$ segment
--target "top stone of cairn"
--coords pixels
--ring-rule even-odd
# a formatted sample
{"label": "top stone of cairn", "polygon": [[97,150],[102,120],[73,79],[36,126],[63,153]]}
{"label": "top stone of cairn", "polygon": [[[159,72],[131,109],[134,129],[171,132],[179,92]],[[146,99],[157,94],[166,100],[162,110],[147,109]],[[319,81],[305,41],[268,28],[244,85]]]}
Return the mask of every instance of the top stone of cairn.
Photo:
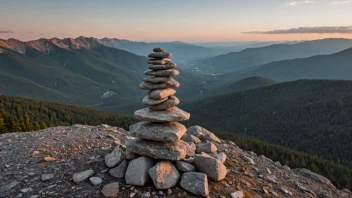
{"label": "top stone of cairn", "polygon": [[161,48],[157,47],[159,48],[155,48],[154,47],[153,52],[164,52],[164,50],[165,49]]}
{"label": "top stone of cairn", "polygon": [[165,52],[154,52],[152,54],[151,52],[148,56],[149,58],[158,59],[169,58],[173,55],[171,53]]}

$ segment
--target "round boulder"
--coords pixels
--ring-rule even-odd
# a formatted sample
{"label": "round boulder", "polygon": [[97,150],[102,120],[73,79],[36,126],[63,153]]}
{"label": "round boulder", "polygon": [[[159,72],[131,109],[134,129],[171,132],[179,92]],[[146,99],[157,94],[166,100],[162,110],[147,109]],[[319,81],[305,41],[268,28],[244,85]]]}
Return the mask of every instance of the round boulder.
{"label": "round boulder", "polygon": [[105,162],[108,167],[113,167],[117,165],[122,162],[125,158],[125,154],[124,153],[120,148],[116,147],[113,151],[105,156]]}
{"label": "round boulder", "polygon": [[148,171],[150,176],[152,179],[154,184],[157,189],[167,189],[171,188],[176,185],[180,177],[179,173],[172,163],[168,161],[162,161],[158,163]]}
{"label": "round boulder", "polygon": [[129,162],[129,163],[125,176],[126,185],[127,184],[139,186],[144,186],[148,180],[149,178],[148,171],[152,166],[153,168],[153,160],[147,157],[143,156]]}
{"label": "round boulder", "polygon": [[205,173],[193,172],[186,172],[188,173],[183,173],[180,184],[182,188],[198,196],[201,196],[206,197],[209,195],[208,182],[207,175],[203,174]]}
{"label": "round boulder", "polygon": [[218,160],[206,154],[200,154],[202,155],[197,155],[196,154],[194,163],[197,170],[206,174],[209,178],[210,179],[214,181],[219,181],[223,180],[226,176],[227,172],[226,167]]}
{"label": "round boulder", "polygon": [[213,143],[209,142],[207,143],[202,143],[197,145],[196,153],[203,153],[201,152],[210,153],[215,153],[217,152],[217,148]]}

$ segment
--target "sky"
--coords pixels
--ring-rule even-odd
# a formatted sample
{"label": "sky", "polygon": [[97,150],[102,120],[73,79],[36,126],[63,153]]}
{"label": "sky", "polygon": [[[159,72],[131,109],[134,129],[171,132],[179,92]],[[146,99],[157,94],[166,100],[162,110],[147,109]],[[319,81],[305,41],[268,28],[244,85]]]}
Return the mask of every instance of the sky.
{"label": "sky", "polygon": [[201,42],[232,41],[264,41],[299,40],[309,40],[334,37],[335,38],[352,38],[352,0],[235,0],[107,0],[4,0],[0,0],[0,38],[4,39],[13,38],[24,40],[32,40],[40,38],[49,38],[56,37],[60,38],[84,36],[101,38],[105,37],[125,39],[137,41],[178,41]]}

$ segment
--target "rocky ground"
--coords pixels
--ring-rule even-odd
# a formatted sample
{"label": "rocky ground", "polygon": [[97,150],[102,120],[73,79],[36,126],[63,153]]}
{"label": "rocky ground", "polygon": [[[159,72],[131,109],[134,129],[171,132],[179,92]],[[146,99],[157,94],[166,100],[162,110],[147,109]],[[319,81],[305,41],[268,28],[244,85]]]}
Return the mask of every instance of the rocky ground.
{"label": "rocky ground", "polygon": [[[105,125],[95,126],[74,125],[69,127],[57,127],[29,133],[12,133],[0,135],[0,197],[29,197],[33,198],[40,197],[105,197],[102,193],[103,186],[117,181],[119,192],[115,197],[197,197],[184,190],[178,185],[170,189],[161,191],[154,188],[153,182],[149,181],[145,187],[141,187],[126,185],[123,179],[117,179],[109,175],[109,170],[104,161],[104,156],[112,151],[117,145],[124,150],[124,142],[130,133],[122,129]],[[223,140],[221,145],[217,145],[218,149],[225,152],[227,156],[225,164],[228,170],[226,178],[219,182],[209,181],[209,197],[233,197],[237,195],[250,198],[257,197],[298,197],[346,198],[352,197],[352,193],[348,190],[338,190],[326,178],[305,169],[297,169],[293,170],[288,167],[272,161],[264,156],[258,156],[254,153],[242,150],[232,142]],[[87,170],[94,170],[93,176],[103,179],[102,184],[94,185],[88,180],[77,183],[72,180],[73,174]]]}

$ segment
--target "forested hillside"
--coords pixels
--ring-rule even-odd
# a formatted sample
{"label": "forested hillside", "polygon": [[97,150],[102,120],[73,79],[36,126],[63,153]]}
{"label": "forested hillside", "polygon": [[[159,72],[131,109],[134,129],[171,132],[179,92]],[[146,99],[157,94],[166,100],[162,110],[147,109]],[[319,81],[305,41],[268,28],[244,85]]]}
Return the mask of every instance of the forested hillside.
{"label": "forested hillside", "polygon": [[120,127],[127,129],[133,121],[132,117],[120,116],[113,113],[109,113],[89,108],[44,101],[41,101],[30,99],[0,95],[0,133],[13,132],[21,132],[38,130],[43,129],[48,127],[69,125],[76,124],[83,124],[92,125],[107,124]]}
{"label": "forested hillside", "polygon": [[[209,89],[204,91],[204,96],[211,96],[229,93],[250,89],[271,85],[277,83],[271,79],[258,76],[254,76],[246,78],[236,81],[224,81],[223,79],[206,82],[210,84]],[[211,84],[211,83],[214,83],[213,88]]]}
{"label": "forested hillside", "polygon": [[207,98],[184,105],[182,108],[190,112],[192,116],[191,123],[201,125],[212,129],[221,130],[242,135],[256,138],[281,145],[301,151],[317,155],[324,156],[329,159],[346,164],[352,164],[351,144],[352,138],[352,124],[351,120],[352,114],[352,81],[310,80],[300,80],[296,81],[276,84],[260,88],[243,91]]}

